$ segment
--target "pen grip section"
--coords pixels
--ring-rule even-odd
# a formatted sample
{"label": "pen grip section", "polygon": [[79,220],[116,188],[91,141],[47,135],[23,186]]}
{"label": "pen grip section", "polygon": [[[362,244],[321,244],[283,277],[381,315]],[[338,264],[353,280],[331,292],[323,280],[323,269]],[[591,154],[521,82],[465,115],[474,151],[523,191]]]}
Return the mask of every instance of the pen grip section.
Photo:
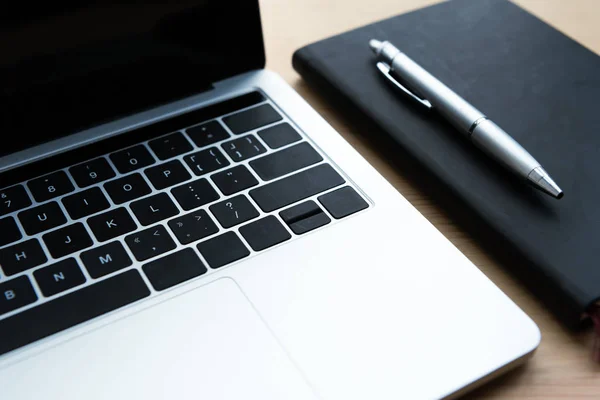
{"label": "pen grip section", "polygon": [[530,172],[541,165],[515,140],[491,120],[486,119],[477,125],[473,130],[471,137],[471,141],[479,148],[504,166],[514,171],[523,178],[527,178]]}

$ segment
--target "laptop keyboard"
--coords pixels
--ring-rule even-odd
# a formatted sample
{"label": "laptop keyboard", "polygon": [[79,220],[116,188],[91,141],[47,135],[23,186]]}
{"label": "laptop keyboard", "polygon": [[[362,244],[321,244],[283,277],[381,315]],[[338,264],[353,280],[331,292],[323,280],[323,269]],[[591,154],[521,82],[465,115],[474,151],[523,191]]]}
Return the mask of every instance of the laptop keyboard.
{"label": "laptop keyboard", "polygon": [[280,244],[368,208],[367,202],[289,121],[262,95],[253,92],[254,104],[205,121],[199,120],[176,132],[165,132],[153,138],[0,190],[0,355],[143,299]]}

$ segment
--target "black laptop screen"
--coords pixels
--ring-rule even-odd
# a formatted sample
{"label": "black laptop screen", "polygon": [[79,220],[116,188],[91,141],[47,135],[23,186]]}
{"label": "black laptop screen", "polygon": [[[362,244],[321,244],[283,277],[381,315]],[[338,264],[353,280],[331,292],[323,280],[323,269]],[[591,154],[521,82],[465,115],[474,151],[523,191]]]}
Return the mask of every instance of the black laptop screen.
{"label": "black laptop screen", "polygon": [[214,0],[183,2],[144,3],[68,2],[18,2],[0,12],[0,107],[0,157],[107,121],[191,95],[210,88],[210,83],[243,72],[264,67],[263,44],[257,0],[234,1]]}

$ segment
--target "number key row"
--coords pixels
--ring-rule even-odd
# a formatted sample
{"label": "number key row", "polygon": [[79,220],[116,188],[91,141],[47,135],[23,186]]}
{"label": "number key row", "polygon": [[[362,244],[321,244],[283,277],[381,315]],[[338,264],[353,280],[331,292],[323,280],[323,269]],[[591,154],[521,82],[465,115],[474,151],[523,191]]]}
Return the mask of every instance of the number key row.
{"label": "number key row", "polygon": [[[43,202],[63,195],[73,191],[74,187],[67,175],[64,171],[57,171],[51,174],[29,181],[28,185],[36,201]],[[97,158],[70,168],[69,172],[77,185],[82,189],[113,178],[117,175],[105,158]],[[120,173],[125,174],[154,164],[155,160],[145,146],[141,144],[130,148],[113,153],[109,157]],[[189,180],[189,174],[178,160],[152,168],[145,169],[146,174],[154,186],[158,190]],[[185,161],[196,175],[202,175],[227,166],[229,163],[218,149],[211,148],[186,156]],[[150,146],[159,159],[164,160],[190,151],[194,148],[181,133],[175,133],[149,142]],[[253,134],[222,144],[223,149],[237,162],[264,153],[266,150]],[[218,121],[212,121],[186,130],[189,136],[201,148],[229,137]],[[31,206],[31,200],[22,186],[19,185],[0,191],[0,216]],[[282,127],[292,131],[294,130],[286,124],[281,124],[258,133],[274,148],[283,144],[273,142],[280,138],[285,139],[284,144],[300,139],[295,132],[294,137],[288,138],[289,134]],[[110,185],[118,204],[141,196],[145,188],[141,187],[139,192],[124,194],[114,185]],[[134,189],[123,189],[131,193]],[[128,182],[124,182],[121,186],[125,186]],[[272,131],[276,133],[268,135]],[[90,215],[90,213],[78,217]]]}

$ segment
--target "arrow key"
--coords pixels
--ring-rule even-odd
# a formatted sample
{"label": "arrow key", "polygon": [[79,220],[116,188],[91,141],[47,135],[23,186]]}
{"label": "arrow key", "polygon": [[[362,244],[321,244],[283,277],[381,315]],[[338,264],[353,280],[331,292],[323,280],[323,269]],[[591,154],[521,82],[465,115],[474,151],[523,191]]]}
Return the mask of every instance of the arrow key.
{"label": "arrow key", "polygon": [[165,228],[161,224],[153,227],[130,235],[125,238],[127,244],[138,261],[143,261],[164,253],[175,248],[177,246]]}

